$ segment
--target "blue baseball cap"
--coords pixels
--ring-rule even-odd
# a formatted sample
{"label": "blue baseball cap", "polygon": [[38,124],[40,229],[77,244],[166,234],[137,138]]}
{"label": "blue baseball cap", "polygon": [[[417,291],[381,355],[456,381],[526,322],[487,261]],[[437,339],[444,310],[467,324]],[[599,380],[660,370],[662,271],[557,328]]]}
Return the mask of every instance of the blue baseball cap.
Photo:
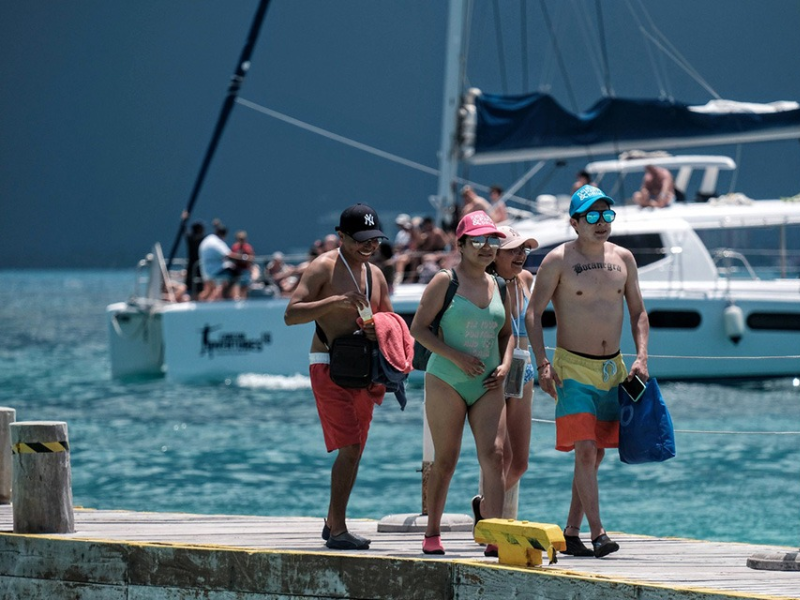
{"label": "blue baseball cap", "polygon": [[605,200],[610,205],[614,205],[614,200],[608,196],[600,189],[591,185],[584,185],[575,192],[572,196],[569,211],[570,218],[576,214],[580,214],[588,210],[593,204],[599,200]]}

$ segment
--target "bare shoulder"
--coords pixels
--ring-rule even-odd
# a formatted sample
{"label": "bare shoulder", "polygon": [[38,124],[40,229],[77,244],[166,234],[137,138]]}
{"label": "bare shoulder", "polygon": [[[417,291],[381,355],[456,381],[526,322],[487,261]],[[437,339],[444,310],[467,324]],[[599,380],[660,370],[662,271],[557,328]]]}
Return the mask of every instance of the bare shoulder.
{"label": "bare shoulder", "polygon": [[633,264],[635,267],[635,260],[632,252],[628,249],[622,246],[609,242],[607,242],[613,253],[620,257],[626,264]]}
{"label": "bare shoulder", "polygon": [[574,242],[566,242],[551,250],[543,259],[540,268],[544,267],[558,269],[562,266],[567,256],[570,249],[574,246]]}

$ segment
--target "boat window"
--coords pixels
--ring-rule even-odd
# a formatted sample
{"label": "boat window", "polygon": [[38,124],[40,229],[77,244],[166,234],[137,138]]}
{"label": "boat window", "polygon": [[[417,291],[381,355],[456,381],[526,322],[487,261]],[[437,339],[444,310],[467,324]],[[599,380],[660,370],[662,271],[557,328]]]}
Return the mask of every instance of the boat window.
{"label": "boat window", "polygon": [[663,310],[654,310],[648,313],[648,319],[651,328],[676,329],[693,329],[698,328],[702,320],[700,313],[693,311]]}
{"label": "boat window", "polygon": [[796,331],[800,331],[800,314],[796,313],[761,313],[753,312],[747,318],[747,324],[750,329],[757,330]]}
{"label": "boat window", "polygon": [[660,260],[665,256],[664,244],[659,234],[655,233],[647,233],[645,234],[615,235],[610,236],[609,241],[626,248],[632,252],[636,260],[636,263],[639,268],[651,264]]}

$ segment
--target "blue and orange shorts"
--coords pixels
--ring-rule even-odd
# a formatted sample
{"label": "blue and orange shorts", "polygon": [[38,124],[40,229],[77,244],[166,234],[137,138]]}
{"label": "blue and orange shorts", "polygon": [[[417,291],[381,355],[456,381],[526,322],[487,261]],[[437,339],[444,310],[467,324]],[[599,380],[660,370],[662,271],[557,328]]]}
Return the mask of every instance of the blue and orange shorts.
{"label": "blue and orange shorts", "polygon": [[310,375],[312,391],[314,395],[322,428],[327,451],[331,452],[347,446],[360,445],[362,453],[366,443],[375,404],[381,405],[386,390],[384,385],[374,384],[368,388],[360,389],[343,388],[331,380],[328,353],[311,353],[310,358]]}
{"label": "blue and orange shorts", "polygon": [[619,441],[619,415],[618,386],[628,375],[621,353],[606,357],[586,357],[568,351],[562,348],[556,348],[553,360],[553,368],[561,380],[563,386],[557,387],[556,422],[556,449],[567,452],[573,450],[576,441],[591,440],[595,442],[598,448],[617,448]]}

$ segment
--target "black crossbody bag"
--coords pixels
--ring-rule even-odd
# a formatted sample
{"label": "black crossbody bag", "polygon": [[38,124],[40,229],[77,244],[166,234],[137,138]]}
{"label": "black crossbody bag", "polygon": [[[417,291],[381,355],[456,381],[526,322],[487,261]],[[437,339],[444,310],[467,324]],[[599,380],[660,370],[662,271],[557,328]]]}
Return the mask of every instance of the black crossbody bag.
{"label": "black crossbody bag", "polygon": [[[377,374],[378,352],[378,343],[369,340],[362,331],[338,337],[329,344],[326,335],[319,325],[315,322],[317,335],[324,344],[329,347],[330,367],[330,376],[333,382],[342,387],[359,389],[369,387]],[[371,291],[371,269],[367,267],[367,289]]]}

